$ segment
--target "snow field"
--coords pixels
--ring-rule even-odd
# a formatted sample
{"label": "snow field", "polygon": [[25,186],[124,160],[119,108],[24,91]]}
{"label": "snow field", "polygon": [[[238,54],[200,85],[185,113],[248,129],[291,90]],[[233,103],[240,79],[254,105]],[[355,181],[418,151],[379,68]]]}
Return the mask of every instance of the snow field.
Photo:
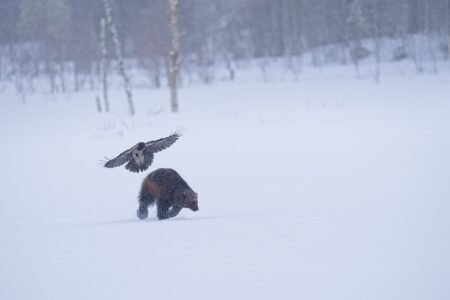
{"label": "snow field", "polygon": [[[366,78],[357,80],[343,76],[337,68],[324,76],[306,73],[298,82],[253,82],[245,80],[202,87],[192,86],[181,90],[181,114],[170,115],[166,91],[135,90],[139,115],[132,119],[118,113],[125,101],[121,90],[112,94],[113,114],[101,115],[95,113],[94,93],[71,94],[55,100],[43,95],[29,97],[27,104],[20,104],[11,90],[3,93],[0,108],[2,146],[0,150],[0,246],[0,299],[250,299],[450,299],[450,236],[449,232],[450,194],[450,83],[448,74],[401,77],[387,74],[379,85]],[[184,210],[175,219],[159,222],[153,208],[148,221],[139,221],[135,215],[139,186],[146,173],[132,174],[123,169],[105,169],[96,163],[105,156],[113,156],[135,143],[165,136],[182,126],[185,135],[170,148],[157,154],[150,171],[160,167],[175,168],[199,195],[199,213]]]}

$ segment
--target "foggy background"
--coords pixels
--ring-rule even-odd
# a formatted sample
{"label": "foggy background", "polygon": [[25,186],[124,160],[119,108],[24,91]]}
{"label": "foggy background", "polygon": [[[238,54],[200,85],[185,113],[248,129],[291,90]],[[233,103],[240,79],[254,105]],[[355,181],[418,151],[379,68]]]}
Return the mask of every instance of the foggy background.
{"label": "foggy background", "polygon": [[[300,74],[304,65],[312,65],[321,69],[334,64],[354,67],[356,75],[361,61],[372,62],[378,66],[373,78],[380,80],[379,64],[392,61],[407,60],[412,64],[417,72],[439,72],[439,61],[448,59],[448,37],[450,33],[450,5],[448,0],[252,0],[230,0],[222,1],[186,0],[179,3],[178,12],[181,43],[180,58],[181,70],[179,76],[181,86],[194,82],[209,84],[219,80],[234,80],[249,61],[256,59],[258,68],[265,77],[267,64],[276,59],[283,61],[282,66],[288,72]],[[0,0],[0,81],[14,83],[18,92],[23,94],[36,92],[35,80],[46,79],[45,90],[55,94],[100,88],[102,67],[101,62],[101,19],[105,17],[105,11],[102,1],[79,0]],[[112,1],[112,12],[127,70],[145,77],[141,84],[148,88],[159,88],[167,86],[168,60],[170,45],[168,0],[128,0],[124,1]],[[107,73],[114,73],[117,56],[111,41],[111,33],[106,33]],[[132,86],[139,84],[131,78]]]}

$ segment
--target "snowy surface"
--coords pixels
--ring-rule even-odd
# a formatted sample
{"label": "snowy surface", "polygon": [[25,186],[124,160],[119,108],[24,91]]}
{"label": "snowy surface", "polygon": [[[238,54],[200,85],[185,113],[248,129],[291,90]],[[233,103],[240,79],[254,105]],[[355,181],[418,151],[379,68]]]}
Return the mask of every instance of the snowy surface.
{"label": "snowy surface", "polygon": [[[95,112],[95,93],[28,96],[24,105],[10,88],[0,93],[0,165],[0,299],[344,299],[450,299],[450,69],[444,64],[439,74],[405,75],[384,72],[380,85],[367,76],[359,79],[338,67],[326,71],[306,70],[297,80],[273,78],[266,82],[241,76],[236,83],[219,83],[212,86],[190,86],[181,90],[181,114],[169,114],[168,91],[135,90],[138,117],[127,118],[124,94],[119,90],[113,95],[111,115],[100,115]],[[148,221],[139,221],[135,215],[138,189],[145,173],[133,174],[122,168],[104,169],[97,163],[105,156],[112,157],[135,143],[165,136],[182,127],[184,135],[175,145],[157,155],[151,168],[168,167],[176,169],[199,195],[200,212],[183,211],[175,219],[157,222],[153,208]]]}

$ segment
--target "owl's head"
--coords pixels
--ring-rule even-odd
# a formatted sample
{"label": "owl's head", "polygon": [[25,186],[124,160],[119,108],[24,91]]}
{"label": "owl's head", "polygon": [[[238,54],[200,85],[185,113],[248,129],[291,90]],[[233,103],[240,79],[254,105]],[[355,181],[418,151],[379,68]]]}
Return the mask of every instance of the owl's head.
{"label": "owl's head", "polygon": [[143,142],[141,142],[137,144],[137,149],[141,151],[142,150],[145,148],[145,143]]}

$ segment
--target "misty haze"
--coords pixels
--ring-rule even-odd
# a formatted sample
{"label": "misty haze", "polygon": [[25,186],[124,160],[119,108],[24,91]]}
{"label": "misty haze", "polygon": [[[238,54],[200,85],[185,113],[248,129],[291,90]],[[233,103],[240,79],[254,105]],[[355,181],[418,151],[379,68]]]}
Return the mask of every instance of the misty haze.
{"label": "misty haze", "polygon": [[9,0],[0,0],[0,235],[0,300],[178,299],[182,300],[277,299],[334,300],[450,300],[450,0]]}

